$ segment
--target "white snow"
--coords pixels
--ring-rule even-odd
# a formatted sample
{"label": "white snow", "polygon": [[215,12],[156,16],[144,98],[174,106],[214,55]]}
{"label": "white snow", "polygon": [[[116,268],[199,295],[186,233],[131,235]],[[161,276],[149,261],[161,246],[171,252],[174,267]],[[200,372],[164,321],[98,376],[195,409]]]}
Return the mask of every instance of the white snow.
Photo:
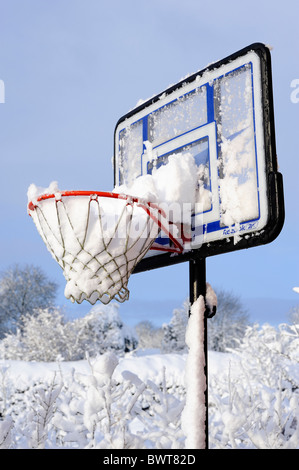
{"label": "white snow", "polygon": [[256,168],[256,161],[253,118],[251,78],[251,69],[247,68],[242,74],[230,75],[221,79],[221,135],[222,135],[220,164],[223,170],[223,176],[219,181],[219,186],[221,205],[221,222],[228,227],[242,222],[256,219],[259,215],[258,210],[258,194]]}
{"label": "white snow", "polygon": [[[203,445],[204,417],[203,396],[205,383],[203,379],[202,322],[203,302],[199,300],[193,307],[193,317],[189,325],[188,340],[190,347],[189,354],[162,354],[156,351],[137,351],[120,358],[109,352],[85,361],[48,363],[5,360],[0,360],[0,409],[2,416],[0,423],[0,448],[44,448],[161,449],[172,449],[171,454],[178,449],[194,449]],[[243,347],[239,352],[223,353],[209,351],[209,447],[213,449],[299,449],[299,436],[298,386],[299,380],[298,355],[298,332],[295,327],[281,325],[280,332],[269,325],[249,327]],[[38,416],[46,418],[43,422],[37,422]],[[40,432],[39,437],[36,433],[37,424]]]}
{"label": "white snow", "polygon": [[40,196],[46,194],[52,194],[60,191],[58,187],[58,181],[54,181],[50,183],[48,187],[39,187],[32,183],[29,187],[27,193],[28,201],[30,201],[34,198],[38,198]]}
{"label": "white snow", "polygon": [[206,292],[205,299],[206,303],[212,313],[213,310],[213,307],[217,307],[217,296],[211,285],[208,283],[206,283]]}
{"label": "white snow", "polygon": [[[160,167],[158,169],[154,168],[152,174],[143,175],[138,177],[129,185],[116,186],[113,191],[117,193],[122,193],[145,199],[152,202],[157,202],[163,209],[170,205],[173,210],[177,203],[178,209],[173,211],[174,217],[173,222],[182,222],[184,215],[184,220],[190,224],[191,216],[191,212],[194,208],[198,179],[198,169],[195,163],[194,157],[188,153],[171,155],[167,164]],[[148,142],[148,152],[151,152],[151,144]]]}
{"label": "white snow", "polygon": [[219,183],[220,187],[221,207],[221,219],[224,225],[229,226],[239,223],[246,220],[255,220],[258,216],[258,198],[256,178],[256,174],[254,168],[254,152],[252,148],[253,144],[251,137],[251,128],[248,128],[232,141],[223,139],[222,148],[222,155],[224,163],[224,176]]}
{"label": "white snow", "polygon": [[191,313],[187,327],[186,338],[186,343],[189,349],[189,353],[187,357],[185,373],[186,397],[186,404],[182,414],[182,429],[186,436],[186,440],[185,447],[189,449],[205,449],[205,443],[206,415],[205,394],[207,379],[205,375],[204,330],[204,320],[205,304],[204,299],[201,295],[191,307]]}

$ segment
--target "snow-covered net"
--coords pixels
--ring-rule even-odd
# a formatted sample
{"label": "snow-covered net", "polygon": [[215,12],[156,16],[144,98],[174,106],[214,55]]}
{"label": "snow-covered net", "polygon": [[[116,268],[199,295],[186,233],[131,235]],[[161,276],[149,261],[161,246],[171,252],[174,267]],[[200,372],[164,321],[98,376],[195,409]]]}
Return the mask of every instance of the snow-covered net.
{"label": "snow-covered net", "polygon": [[[108,303],[113,299],[123,302],[129,298],[129,291],[127,286],[130,275],[139,261],[143,258],[153,244],[161,229],[166,230],[168,224],[164,213],[157,204],[131,197],[114,193],[105,193],[81,191],[61,192],[57,191],[51,194],[47,193],[32,198],[29,203],[28,210],[33,219],[38,231],[51,254],[61,267],[67,282],[65,289],[65,297],[79,303],[87,299],[92,305],[98,300],[104,303]],[[36,187],[30,189],[28,195],[34,196],[37,192]],[[174,251],[181,248],[177,242]]]}

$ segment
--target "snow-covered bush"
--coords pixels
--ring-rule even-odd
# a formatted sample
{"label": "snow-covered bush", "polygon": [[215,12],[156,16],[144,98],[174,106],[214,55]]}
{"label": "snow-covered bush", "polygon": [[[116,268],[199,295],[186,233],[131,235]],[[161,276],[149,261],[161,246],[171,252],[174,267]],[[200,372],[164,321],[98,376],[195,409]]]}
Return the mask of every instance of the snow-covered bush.
{"label": "snow-covered bush", "polygon": [[3,421],[0,421],[0,449],[8,449],[12,447],[12,438],[11,433],[14,425],[13,420],[9,417]]}
{"label": "snow-covered bush", "polygon": [[37,309],[33,315],[25,315],[22,319],[22,330],[18,329],[16,333],[7,334],[0,342],[0,359],[20,359],[30,361],[34,360],[50,362],[60,360],[79,360],[85,358],[86,353],[93,356],[112,350],[119,354],[135,349],[137,345],[137,337],[132,329],[124,325],[120,318],[117,304],[111,304],[107,306],[95,306],[85,317],[66,322],[63,313],[60,308],[42,309]]}
{"label": "snow-covered bush", "polygon": [[153,325],[150,321],[145,320],[145,321],[140,322],[136,325],[135,329],[137,334],[138,340],[138,348],[143,349],[150,349],[152,348],[157,349],[161,349],[163,334],[162,328],[158,328]]}
{"label": "snow-covered bush", "polygon": [[84,358],[86,351],[91,357],[112,350],[117,353],[127,352],[137,347],[137,338],[132,329],[125,327],[120,317],[117,304],[113,303],[106,305],[95,305],[85,317],[74,320],[72,327],[75,329],[77,337],[76,347],[79,358]]}
{"label": "snow-covered bush", "polygon": [[250,373],[251,380],[255,380],[266,387],[270,387],[275,388],[280,381],[281,373],[284,387],[290,386],[299,389],[299,377],[293,376],[292,369],[293,364],[299,364],[299,325],[292,325],[282,324],[277,328],[267,324],[260,326],[257,324],[247,328],[245,336],[237,349],[233,350],[241,359],[242,367]]}
{"label": "snow-covered bush", "polygon": [[100,356],[88,360],[89,370],[82,372],[72,370],[68,373],[55,373],[43,383],[39,382],[31,385],[28,389],[17,389],[7,403],[7,410],[0,424],[0,448],[52,448],[116,449],[143,448],[161,449],[166,448],[183,448],[184,439],[180,426],[180,415],[185,402],[168,392],[167,371],[163,370],[163,378],[162,383],[150,379],[142,380],[133,372],[126,370],[116,374],[116,368],[119,363],[119,357],[112,352],[108,352]]}
{"label": "snow-covered bush", "polygon": [[112,352],[108,352],[90,361],[90,374],[76,374],[59,399],[58,408],[53,420],[53,424],[56,429],[60,445],[65,447],[102,448],[130,448],[143,444],[128,430],[128,424],[130,420],[130,414],[136,399],[135,395],[141,393],[143,389],[132,392],[126,384],[118,383],[113,377],[115,369],[118,364],[118,357]]}
{"label": "snow-covered bush", "polygon": [[50,362],[61,358],[66,360],[70,360],[71,356],[68,351],[68,345],[72,344],[71,338],[65,335],[66,331],[62,313],[60,309],[52,308],[48,309],[36,309],[33,315],[26,314],[22,318],[22,330],[18,329],[16,334],[11,333],[5,335],[4,339],[0,341],[0,357],[4,359],[13,359],[18,360],[20,359],[30,361],[34,360]]}
{"label": "snow-covered bush", "polygon": [[[84,361],[54,364],[29,363],[28,379],[21,372],[26,366],[25,362],[3,361],[0,371],[0,448],[114,448],[181,449],[186,445],[186,432],[182,426],[182,411],[185,407],[186,393],[183,380],[187,354],[175,354],[145,355],[139,351],[122,358],[111,351]],[[280,325],[278,329],[268,325],[248,327],[245,337],[238,348],[229,353],[209,352],[209,448],[242,449],[299,449],[299,344],[298,325]],[[191,367],[190,372],[198,373],[199,367]]]}
{"label": "snow-covered bush", "polygon": [[21,332],[18,328],[15,334],[9,333],[11,334],[6,334],[4,338],[0,342],[0,358],[2,359],[27,360],[26,348],[22,340]]}
{"label": "snow-covered bush", "polygon": [[234,356],[234,365],[238,364],[238,376],[232,372],[226,377],[210,376],[210,408],[213,413],[213,423],[211,431],[213,446],[227,448],[255,448],[262,449],[299,448],[299,363],[298,359],[299,339],[299,330],[296,326],[280,325],[278,329],[266,324],[261,327],[257,325],[248,328],[242,342],[237,350],[233,350]]}
{"label": "snow-covered bush", "polygon": [[183,442],[183,436],[180,430],[180,413],[183,407],[182,401],[168,393],[165,376],[162,384],[155,383],[151,380],[143,381],[135,374],[126,370],[122,372],[122,381],[117,380],[114,376],[115,369],[119,362],[118,357],[111,351],[90,361],[90,374],[77,374],[64,395],[60,399],[59,408],[53,421],[59,435],[59,441],[65,446],[74,447],[74,439],[79,447],[104,449],[113,448],[125,449],[132,448],[168,448],[177,447],[181,438]]}

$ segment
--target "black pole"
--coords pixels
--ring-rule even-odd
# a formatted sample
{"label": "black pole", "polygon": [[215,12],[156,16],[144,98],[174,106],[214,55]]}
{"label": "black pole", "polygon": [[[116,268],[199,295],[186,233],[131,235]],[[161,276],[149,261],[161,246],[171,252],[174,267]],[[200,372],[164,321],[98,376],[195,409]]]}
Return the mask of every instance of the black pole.
{"label": "black pole", "polygon": [[[189,294],[190,306],[202,295],[205,300],[206,292],[206,262],[205,257],[201,259],[193,259],[189,261]],[[207,308],[204,315],[204,344],[205,366],[204,368],[206,380],[205,401],[206,418],[205,421],[205,449],[209,449],[208,428],[208,357],[207,334],[207,323],[208,313]]]}

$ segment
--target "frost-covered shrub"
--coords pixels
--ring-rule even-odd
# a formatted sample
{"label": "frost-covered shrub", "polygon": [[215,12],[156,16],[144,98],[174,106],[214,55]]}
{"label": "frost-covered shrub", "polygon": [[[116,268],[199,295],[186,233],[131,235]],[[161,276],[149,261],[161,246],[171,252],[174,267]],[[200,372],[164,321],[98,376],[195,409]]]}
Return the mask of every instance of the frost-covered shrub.
{"label": "frost-covered shrub", "polygon": [[47,448],[115,449],[146,448],[158,449],[183,447],[184,437],[180,429],[180,414],[185,402],[169,393],[167,383],[167,371],[163,372],[163,383],[157,383],[151,380],[142,380],[135,374],[127,370],[122,372],[121,377],[115,377],[115,371],[120,359],[111,351],[89,360],[90,373],[70,371],[68,375],[54,373],[52,379],[44,383],[36,383],[24,391],[16,390],[7,406],[7,411],[2,422],[0,418],[0,448],[32,448],[36,449]]}
{"label": "frost-covered shrub", "polygon": [[280,324],[278,329],[268,324],[260,326],[257,324],[247,328],[244,338],[238,348],[233,351],[240,357],[243,369],[250,371],[251,381],[255,381],[266,386],[275,388],[279,382],[282,371],[282,379],[286,387],[292,384],[295,389],[299,388],[299,377],[292,375],[292,365],[299,362],[299,328],[295,325]]}
{"label": "frost-covered shrub", "polygon": [[[181,380],[181,374],[186,355],[148,356],[144,359],[139,355],[137,364],[133,355],[122,359],[111,351],[76,364],[59,364],[59,372],[33,377],[31,371],[29,381],[13,374],[14,363],[3,363],[0,372],[0,448],[118,448],[181,449],[186,445],[186,437],[182,429],[182,411],[185,407],[186,390]],[[222,366],[214,373],[213,367],[209,366],[209,448],[242,449],[299,449],[299,393],[298,330],[297,326],[283,325],[276,329],[268,325],[256,326],[248,328],[243,343],[231,353],[214,353]],[[161,357],[165,358],[165,364],[171,364],[172,373],[160,365]],[[229,360],[232,366],[227,370],[224,366]],[[43,372],[52,368],[53,364],[48,368],[43,364]],[[35,370],[32,363],[29,371]],[[134,369],[134,373],[130,368],[129,363]]]}
{"label": "frost-covered shrub", "polygon": [[62,312],[58,309],[52,308],[48,309],[37,309],[33,315],[26,314],[22,318],[22,330],[18,329],[16,334],[6,334],[5,338],[0,343],[0,357],[4,359],[25,360],[29,361],[34,360],[51,362],[59,358],[70,359],[67,345],[72,343],[65,334],[65,327]]}
{"label": "frost-covered shrub", "polygon": [[27,350],[25,345],[22,340],[22,335],[20,330],[18,329],[15,334],[6,334],[4,338],[0,342],[0,358],[2,359],[25,360],[27,360]]}
{"label": "frost-covered shrub", "polygon": [[22,319],[22,330],[18,329],[16,334],[6,334],[5,338],[0,341],[0,358],[18,360],[52,362],[50,361],[64,360],[68,361],[84,359],[86,354],[93,356],[112,350],[119,354],[135,349],[137,345],[137,337],[132,329],[123,324],[120,318],[117,304],[112,304],[108,306],[96,306],[84,317],[71,321],[66,322],[63,313],[60,308],[42,309],[37,309],[33,315],[25,315]]}
{"label": "frost-covered shrub", "polygon": [[71,383],[60,397],[56,414],[53,421],[58,434],[60,443],[65,447],[102,448],[132,448],[132,440],[136,445],[136,439],[128,430],[129,413],[132,407],[128,404],[133,398],[128,388],[114,380],[113,374],[118,363],[118,358],[114,353],[108,352],[90,361],[90,374],[76,374],[72,379]]}
{"label": "frost-covered shrub", "polygon": [[[227,377],[211,376],[209,381],[210,397],[210,410],[213,417],[210,432],[212,445],[217,448],[255,448],[262,449],[299,448],[299,389],[298,358],[299,338],[297,326],[281,325],[277,329],[269,325],[248,327],[243,340],[238,349],[234,351],[231,374]],[[238,374],[234,374],[233,367],[237,367]]]}
{"label": "frost-covered shrub", "polygon": [[9,417],[3,421],[0,421],[0,449],[7,449],[11,448],[12,444],[12,435],[13,424],[14,426],[13,420]]}
{"label": "frost-covered shrub", "polygon": [[73,378],[70,385],[59,398],[58,407],[53,423],[57,430],[60,443],[64,447],[97,448],[101,449],[116,448],[124,449],[133,448],[177,448],[179,440],[183,440],[183,436],[180,430],[180,414],[184,402],[167,393],[165,374],[163,384],[157,384],[150,380],[144,382],[135,374],[129,371],[123,371],[121,383],[114,378],[115,369],[118,364],[118,358],[114,353],[109,352],[90,361],[90,374],[76,374]]}
{"label": "frost-covered shrub", "polygon": [[76,333],[76,342],[77,358],[81,359],[85,357],[86,351],[91,357],[109,351],[113,351],[119,354],[135,349],[137,345],[137,338],[133,330],[124,325],[120,317],[117,304],[113,303],[108,305],[95,305],[85,317],[77,319],[72,322],[72,327]]}
{"label": "frost-covered shrub", "polygon": [[138,348],[143,349],[161,349],[162,342],[163,336],[163,332],[162,328],[158,328],[154,326],[151,322],[146,320],[138,323],[135,328],[137,334],[138,340]]}

